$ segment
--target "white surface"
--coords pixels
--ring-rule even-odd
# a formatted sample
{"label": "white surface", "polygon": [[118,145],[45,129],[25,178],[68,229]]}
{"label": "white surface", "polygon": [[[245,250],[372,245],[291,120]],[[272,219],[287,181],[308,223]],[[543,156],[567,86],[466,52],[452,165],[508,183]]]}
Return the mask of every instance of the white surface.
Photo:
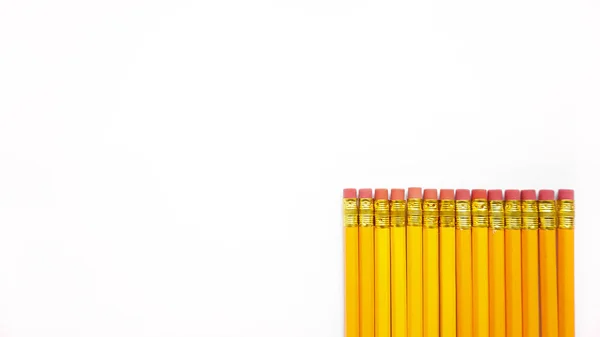
{"label": "white surface", "polygon": [[[598,114],[600,85],[600,9],[595,1],[351,1],[101,1],[4,1],[0,3],[0,337],[260,336],[313,337],[342,336],[342,267],[340,201],[342,187],[390,187],[575,188],[577,196],[577,336],[599,336],[600,226],[597,219],[598,159],[598,124],[589,114]],[[236,189],[248,194],[245,204],[237,204]]]}

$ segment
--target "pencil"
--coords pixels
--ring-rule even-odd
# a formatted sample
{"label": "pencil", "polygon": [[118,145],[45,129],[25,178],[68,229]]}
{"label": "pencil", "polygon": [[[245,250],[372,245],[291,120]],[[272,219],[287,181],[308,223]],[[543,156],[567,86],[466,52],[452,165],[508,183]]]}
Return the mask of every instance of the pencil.
{"label": "pencil", "polygon": [[391,333],[391,278],[390,225],[390,218],[388,196],[388,189],[375,189],[375,202],[374,206],[375,212],[375,337],[390,337]]}
{"label": "pencil", "polygon": [[472,272],[472,254],[471,250],[472,228],[470,197],[470,191],[465,189],[457,189],[456,194],[456,270],[457,318],[457,336],[464,337],[473,337],[473,305]]}
{"label": "pencil", "polygon": [[522,331],[521,283],[521,207],[519,190],[505,190],[505,248],[506,288],[506,331],[508,337],[519,337],[523,336]]}
{"label": "pencil", "polygon": [[391,295],[392,337],[407,337],[407,304],[406,255],[407,251],[406,242],[406,210],[405,189],[392,189],[390,199],[391,243]]}
{"label": "pencil", "polygon": [[473,280],[473,332],[475,337],[485,337],[489,336],[489,291],[488,256],[488,208],[486,191],[481,189],[474,189],[472,192],[472,201],[471,205],[472,211],[472,258]]}
{"label": "pencil", "polygon": [[521,235],[522,243],[522,290],[523,336],[527,337],[540,335],[539,298],[539,274],[538,270],[539,266],[538,251],[538,216],[535,190],[521,190],[521,197],[522,219]]}
{"label": "pencil", "polygon": [[540,297],[541,319],[541,337],[558,337],[558,308],[557,267],[557,230],[556,218],[555,195],[553,190],[540,190],[538,200],[539,224],[539,235]]}
{"label": "pencil", "polygon": [[423,337],[439,337],[439,228],[439,206],[437,193],[437,189],[425,189],[423,193],[423,297]]}
{"label": "pencil", "polygon": [[558,320],[559,337],[575,337],[574,314],[574,191],[562,189],[558,191],[558,243],[557,247],[558,251]]}
{"label": "pencil", "polygon": [[360,189],[359,192],[359,325],[360,337],[374,337],[374,297],[375,293],[374,274],[374,240],[373,197],[371,189]]}
{"label": "pencil", "polygon": [[408,188],[407,215],[407,297],[408,317],[407,321],[408,325],[408,337],[423,337],[423,312],[422,267],[422,192],[421,188]]}
{"label": "pencil", "polygon": [[359,260],[358,251],[359,245],[358,222],[358,217],[357,196],[356,189],[344,189],[343,194],[343,201],[345,245],[345,337],[359,337],[359,304],[358,300],[359,292]]}
{"label": "pencil", "polygon": [[489,301],[490,333],[490,337],[506,337],[505,302],[505,249],[504,212],[502,190],[488,190],[489,228],[489,288],[490,296]]}
{"label": "pencil", "polygon": [[455,210],[454,191],[451,189],[441,189],[440,192],[440,337],[456,337],[456,283],[455,242],[456,238],[455,231]]}

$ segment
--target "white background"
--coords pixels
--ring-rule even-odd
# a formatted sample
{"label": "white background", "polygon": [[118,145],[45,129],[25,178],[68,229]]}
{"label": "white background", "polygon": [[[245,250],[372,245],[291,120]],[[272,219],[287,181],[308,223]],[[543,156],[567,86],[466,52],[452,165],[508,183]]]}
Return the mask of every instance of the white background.
{"label": "white background", "polygon": [[554,1],[514,0],[487,2],[469,0],[351,1],[322,0],[196,1],[9,1],[0,1],[0,337],[259,336],[343,336],[341,190],[345,187],[527,188],[575,188],[577,201],[576,274],[578,336],[600,336],[600,226],[597,217],[599,123],[592,117],[600,112],[600,6],[596,0]]}

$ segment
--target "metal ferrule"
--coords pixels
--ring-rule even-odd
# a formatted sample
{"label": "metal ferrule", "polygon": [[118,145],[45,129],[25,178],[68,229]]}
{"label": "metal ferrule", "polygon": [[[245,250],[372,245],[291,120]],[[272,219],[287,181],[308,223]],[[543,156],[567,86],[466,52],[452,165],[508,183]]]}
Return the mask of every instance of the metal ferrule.
{"label": "metal ferrule", "polygon": [[557,219],[556,209],[556,205],[555,200],[538,200],[538,206],[540,229],[552,230],[557,228],[557,224],[556,217]]}
{"label": "metal ferrule", "polygon": [[390,222],[392,227],[406,227],[406,212],[407,204],[406,200],[390,200]]}
{"label": "metal ferrule", "polygon": [[574,200],[558,200],[558,228],[563,229],[574,229]]}
{"label": "metal ferrule", "polygon": [[359,226],[364,227],[370,227],[374,225],[374,215],[373,213],[374,207],[372,198],[359,198]]}
{"label": "metal ferrule", "polygon": [[390,217],[389,204],[388,200],[374,200],[375,218],[375,226],[379,228],[386,228],[390,227]]}
{"label": "metal ferrule", "polygon": [[488,220],[488,204],[487,200],[483,199],[476,199],[471,202],[472,214],[472,227],[483,227],[487,228],[489,223]]}
{"label": "metal ferrule", "polygon": [[440,227],[455,227],[456,222],[455,219],[455,209],[456,205],[454,200],[440,200]]}
{"label": "metal ferrule", "polygon": [[427,228],[437,228],[439,224],[439,207],[438,200],[432,199],[425,199],[423,203],[423,226]]}
{"label": "metal ferrule", "polygon": [[504,206],[502,200],[490,200],[488,205],[489,211],[489,225],[492,229],[497,230],[504,229],[505,222],[504,221]]}
{"label": "metal ferrule", "polygon": [[538,211],[537,206],[537,201],[533,200],[524,200],[521,202],[522,218],[522,222],[521,229],[539,229]]}
{"label": "metal ferrule", "polygon": [[407,200],[407,226],[422,226],[422,199],[412,198]]}
{"label": "metal ferrule", "polygon": [[456,200],[456,226],[459,229],[469,229],[472,227],[471,210],[471,205],[470,201],[466,200]]}
{"label": "metal ferrule", "polygon": [[343,223],[344,227],[354,227],[358,226],[358,207],[356,198],[343,198]]}
{"label": "metal ferrule", "polygon": [[505,228],[505,229],[516,230],[520,230],[522,221],[521,220],[521,204],[520,200],[507,200],[504,204]]}

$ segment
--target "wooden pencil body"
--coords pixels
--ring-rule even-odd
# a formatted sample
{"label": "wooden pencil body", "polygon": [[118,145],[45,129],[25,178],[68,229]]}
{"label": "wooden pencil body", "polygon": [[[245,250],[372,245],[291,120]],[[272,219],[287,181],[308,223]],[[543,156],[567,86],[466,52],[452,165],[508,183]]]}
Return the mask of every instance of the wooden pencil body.
{"label": "wooden pencil body", "polygon": [[463,229],[457,228],[456,233],[456,272],[457,316],[457,336],[462,337],[473,337],[473,303],[472,270],[472,251],[471,247],[472,229]]}
{"label": "wooden pencil body", "polygon": [[382,228],[376,227],[375,230],[375,337],[391,337],[391,277],[390,232],[390,228]]}
{"label": "wooden pencil body", "polygon": [[456,252],[455,247],[456,234],[455,227],[441,227],[440,230],[440,337],[456,337],[457,328],[456,323],[457,316],[456,312],[457,308],[456,295],[456,269],[455,256]]}
{"label": "wooden pencil body", "polygon": [[422,227],[418,226],[407,226],[407,305],[408,309],[407,314],[408,337],[423,337],[423,315],[422,264]]}
{"label": "wooden pencil body", "polygon": [[575,337],[574,311],[574,230],[571,228],[559,228],[558,231],[558,319],[559,337]]}
{"label": "wooden pencil body", "polygon": [[407,262],[406,231],[406,227],[392,227],[391,230],[391,303],[392,330],[392,337],[407,337],[407,331]]}
{"label": "wooden pencil body", "polygon": [[374,337],[374,318],[375,304],[374,302],[375,290],[374,273],[375,275],[374,260],[374,228],[372,227],[359,227],[359,307],[360,337]]}
{"label": "wooden pencil body", "polygon": [[485,337],[489,336],[489,291],[488,256],[488,228],[472,227],[472,245],[473,291],[473,334],[477,337]]}
{"label": "wooden pencil body", "polygon": [[423,337],[439,337],[439,254],[438,247],[439,237],[438,228],[423,228],[423,309]]}
{"label": "wooden pencil body", "polygon": [[537,229],[522,229],[521,233],[522,243],[522,297],[523,327],[523,336],[539,336],[540,332],[539,297],[539,275],[538,270],[539,266],[538,251],[538,233]]}
{"label": "wooden pencil body", "polygon": [[345,337],[359,337],[359,261],[358,250],[359,240],[358,227],[347,227],[344,229],[345,233],[345,298],[346,302],[345,309]]}
{"label": "wooden pencil body", "polygon": [[505,248],[506,286],[506,328],[507,336],[512,337],[522,337],[522,310],[521,287],[521,234],[520,227],[516,229],[505,229]]}
{"label": "wooden pencil body", "polygon": [[505,303],[505,278],[504,243],[505,245],[504,229],[499,229],[489,228],[489,264],[490,306],[490,337],[506,337],[506,327],[505,312],[506,308]]}
{"label": "wooden pencil body", "polygon": [[556,230],[554,229],[539,229],[539,249],[540,289],[541,326],[541,337],[558,337],[558,310],[557,285]]}

